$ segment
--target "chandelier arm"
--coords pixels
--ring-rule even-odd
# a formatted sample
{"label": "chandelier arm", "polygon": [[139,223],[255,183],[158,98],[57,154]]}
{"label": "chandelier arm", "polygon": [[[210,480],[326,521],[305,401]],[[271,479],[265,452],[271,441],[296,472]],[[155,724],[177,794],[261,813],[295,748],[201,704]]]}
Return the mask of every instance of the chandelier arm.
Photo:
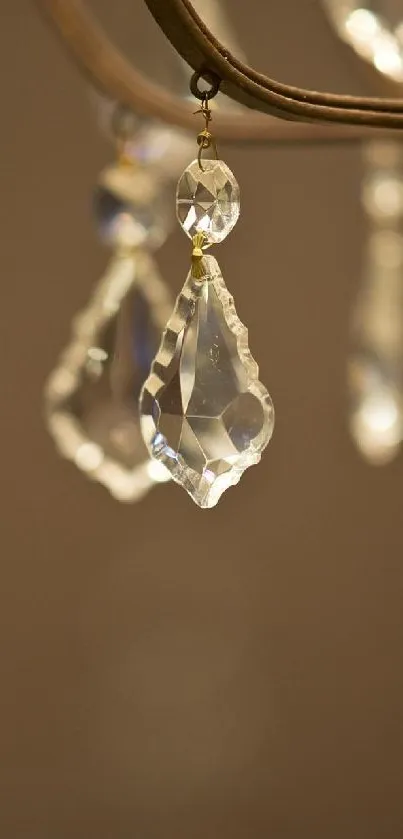
{"label": "chandelier arm", "polygon": [[[284,85],[266,78],[232,56],[210,33],[187,0],[145,0],[146,4],[175,48],[199,74],[212,73],[220,79],[220,89],[233,99],[253,109],[245,113],[216,113],[215,118],[215,134],[218,139],[231,143],[273,143],[354,141],[384,134],[380,129],[401,129],[403,125],[403,101],[395,99],[365,98],[312,92]],[[81,0],[35,0],[37,5],[53,25],[83,72],[103,93],[141,115],[159,120],[176,127],[194,131],[193,106],[150,81],[137,71],[113,44]],[[268,117],[258,111],[264,111]]]}

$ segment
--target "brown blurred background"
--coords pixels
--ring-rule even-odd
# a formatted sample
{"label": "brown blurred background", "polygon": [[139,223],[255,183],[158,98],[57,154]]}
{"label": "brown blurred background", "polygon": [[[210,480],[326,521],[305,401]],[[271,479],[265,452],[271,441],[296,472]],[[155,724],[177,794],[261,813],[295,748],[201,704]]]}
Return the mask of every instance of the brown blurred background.
{"label": "brown blurred background", "polygon": [[[2,271],[1,338],[1,635],[0,836],[6,839],[187,839],[395,839],[403,835],[402,678],[403,616],[402,458],[385,468],[371,468],[360,459],[347,435],[345,372],[350,312],[359,279],[364,226],[359,203],[360,155],[358,147],[222,151],[243,186],[243,219],[219,255],[224,274],[250,332],[252,349],[277,406],[276,434],[258,469],[251,469],[213,511],[202,512],[175,486],[160,486],[136,506],[120,505],[58,456],[42,422],[42,385],[67,339],[72,316],[85,303],[106,262],[108,253],[97,242],[89,209],[92,185],[113,151],[100,132],[84,81],[32,4],[2,1],[0,17]],[[230,2],[232,18],[251,61],[261,69],[292,83],[349,92],[365,92],[364,80],[352,55],[336,41],[317,3],[307,0]],[[118,42],[158,78],[163,78],[171,53],[142,4],[94,0],[93,6]],[[178,228],[159,255],[165,277],[176,293],[187,271],[188,251]]]}

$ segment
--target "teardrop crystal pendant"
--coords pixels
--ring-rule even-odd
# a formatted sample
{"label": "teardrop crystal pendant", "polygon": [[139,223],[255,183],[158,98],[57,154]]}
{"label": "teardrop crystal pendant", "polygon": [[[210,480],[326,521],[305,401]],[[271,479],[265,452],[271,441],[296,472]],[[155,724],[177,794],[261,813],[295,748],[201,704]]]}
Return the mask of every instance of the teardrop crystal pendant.
{"label": "teardrop crystal pendant", "polygon": [[89,477],[100,482],[120,501],[137,501],[158,481],[168,480],[170,475],[162,465],[150,459],[141,435],[138,408],[138,396],[161,338],[161,333],[171,309],[169,297],[164,284],[159,277],[154,260],[145,252],[137,250],[115,255],[87,307],[74,321],[71,340],[47,384],[45,398],[47,425],[60,453],[72,461]]}
{"label": "teardrop crystal pendant", "polygon": [[166,328],[159,351],[153,363],[150,374],[144,385],[140,399],[141,426],[145,441],[153,457],[167,468],[176,482],[182,485],[201,508],[213,507],[227,488],[237,483],[245,470],[260,460],[262,451],[269,442],[274,426],[274,410],[269,394],[258,379],[258,368],[248,348],[247,330],[237,317],[233,300],[226,287],[217,262],[212,256],[203,256],[202,277],[197,279],[190,272]]}

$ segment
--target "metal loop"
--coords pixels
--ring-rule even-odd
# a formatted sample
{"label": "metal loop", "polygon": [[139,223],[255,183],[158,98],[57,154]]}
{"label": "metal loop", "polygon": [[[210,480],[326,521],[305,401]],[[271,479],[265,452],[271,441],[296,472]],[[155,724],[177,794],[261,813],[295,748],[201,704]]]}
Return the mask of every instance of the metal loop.
{"label": "metal loop", "polygon": [[[196,71],[192,76],[190,82],[190,89],[193,96],[201,101],[208,101],[215,97],[219,90],[221,79],[214,73],[208,70],[200,72]],[[199,87],[200,78],[210,84],[210,89],[202,91]]]}
{"label": "metal loop", "polygon": [[211,144],[213,138],[211,133],[205,129],[203,131],[199,133],[197,137],[197,141],[198,145],[205,149],[209,148]]}
{"label": "metal loop", "polygon": [[197,159],[200,170],[203,172],[205,171],[202,164],[202,155],[203,151],[208,149],[213,148],[215,159],[218,160],[218,155],[216,143],[213,135],[206,131],[199,133],[197,138],[197,142],[199,147]]}

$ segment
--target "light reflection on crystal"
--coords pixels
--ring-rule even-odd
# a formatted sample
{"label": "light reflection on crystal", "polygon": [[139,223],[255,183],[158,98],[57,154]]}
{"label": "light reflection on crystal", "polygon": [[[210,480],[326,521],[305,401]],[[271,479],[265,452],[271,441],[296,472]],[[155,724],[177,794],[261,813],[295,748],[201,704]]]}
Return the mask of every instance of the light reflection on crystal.
{"label": "light reflection on crystal", "polygon": [[[402,22],[399,18],[388,21],[386,15],[390,16],[393,10],[392,5],[384,0],[379,0],[374,4],[373,0],[369,4],[370,8],[363,7],[359,0],[321,0],[339,36],[351,46],[359,56],[371,63],[378,72],[390,79],[399,83],[403,82],[403,55]],[[401,16],[401,6],[396,2],[396,13]],[[374,5],[379,8],[374,10]]]}
{"label": "light reflection on crystal", "polygon": [[382,465],[388,463],[395,457],[400,447],[403,435],[403,407],[397,372],[392,368],[386,369],[379,355],[372,358],[357,355],[350,360],[349,376],[352,401],[352,410],[350,424],[352,435],[362,455],[373,465]]}
{"label": "light reflection on crystal", "polygon": [[259,461],[263,450],[270,439],[274,424],[274,413],[270,396],[258,379],[258,368],[249,351],[247,343],[247,331],[236,315],[232,298],[228,292],[215,259],[210,256],[204,258],[205,277],[199,282],[190,273],[169,322],[159,351],[143,389],[140,401],[141,425],[144,437],[151,454],[168,468],[174,480],[183,486],[200,507],[213,507],[228,487],[238,482],[245,469]]}
{"label": "light reflection on crystal", "polygon": [[403,178],[398,176],[393,170],[382,170],[381,172],[377,171],[370,177],[365,180],[363,186],[363,203],[367,213],[375,219],[395,218],[403,215]]}
{"label": "light reflection on crystal", "polygon": [[[366,402],[361,406],[361,413],[363,421],[370,432],[379,435],[383,435],[384,439],[389,443],[396,442],[396,431],[399,427],[399,412],[397,400],[392,393],[387,391],[385,387],[385,390],[378,393],[373,392]],[[397,435],[397,442],[399,439],[399,435]]]}
{"label": "light reflection on crystal", "polygon": [[49,429],[60,452],[90,477],[105,485],[116,498],[123,501],[134,501],[141,497],[154,483],[169,479],[169,473],[160,464],[158,471],[150,460],[140,432],[138,409],[138,397],[159,343],[161,334],[171,309],[167,292],[158,275],[155,264],[146,253],[138,252],[114,257],[105,276],[98,286],[86,310],[75,318],[71,342],[61,357],[58,367],[50,377],[46,391],[46,412]]}
{"label": "light reflection on crystal", "polygon": [[87,353],[88,357],[93,361],[100,363],[106,361],[108,357],[107,352],[103,349],[99,347],[90,347]]}
{"label": "light reflection on crystal", "polygon": [[98,469],[102,463],[104,456],[102,448],[97,444],[89,442],[85,442],[78,447],[74,459],[77,466],[85,472],[92,472]]}

